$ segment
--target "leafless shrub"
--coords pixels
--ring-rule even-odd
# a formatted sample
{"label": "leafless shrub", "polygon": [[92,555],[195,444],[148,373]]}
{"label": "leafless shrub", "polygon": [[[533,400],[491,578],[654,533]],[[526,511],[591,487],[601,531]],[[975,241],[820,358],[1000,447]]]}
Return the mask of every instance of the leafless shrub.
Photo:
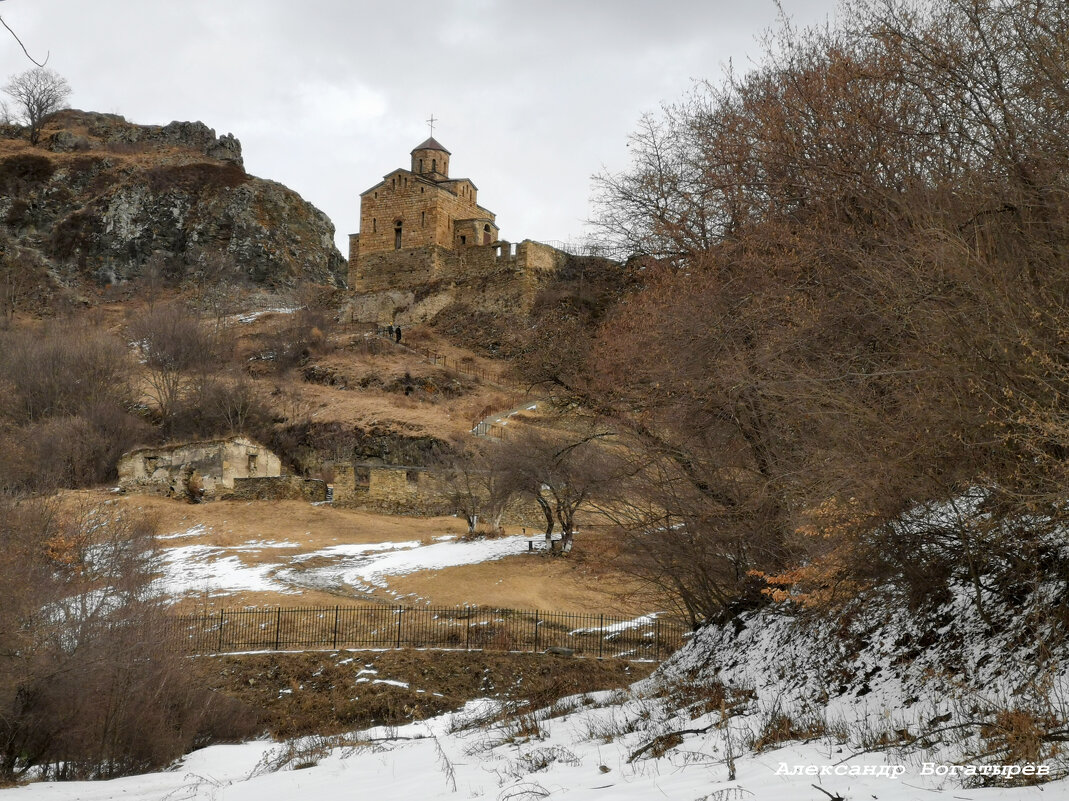
{"label": "leafless shrub", "polygon": [[154,565],[151,521],[105,507],[63,511],[52,503],[0,498],[0,588],[6,601],[0,609],[0,778],[10,781],[33,769],[51,779],[104,778],[162,766],[189,748],[222,736],[235,736],[249,732],[249,716],[199,687],[192,672],[166,638],[165,611],[151,589]]}
{"label": "leafless shrub", "polygon": [[127,333],[140,353],[149,389],[165,433],[170,433],[175,424],[175,417],[182,403],[199,389],[211,371],[216,367],[218,340],[191,310],[177,302],[152,307],[130,323]]}
{"label": "leafless shrub", "polygon": [[129,375],[130,363],[125,347],[112,336],[87,324],[59,322],[46,325],[39,331],[22,330],[9,332],[0,339],[0,369],[14,396],[8,409],[16,422],[36,422],[51,416],[75,414],[99,404],[127,405],[130,401]]}

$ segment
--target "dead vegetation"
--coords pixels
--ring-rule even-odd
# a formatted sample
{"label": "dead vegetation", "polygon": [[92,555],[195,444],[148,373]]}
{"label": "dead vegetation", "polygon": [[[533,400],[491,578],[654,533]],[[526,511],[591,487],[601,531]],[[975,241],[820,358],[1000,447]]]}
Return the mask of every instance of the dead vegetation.
{"label": "dead vegetation", "polygon": [[261,722],[272,735],[280,738],[312,734],[331,734],[378,725],[399,725],[460,709],[469,699],[498,698],[513,708],[532,711],[547,708],[566,696],[625,687],[651,673],[653,663],[630,663],[613,660],[565,660],[537,654],[513,654],[406,650],[402,651],[343,651],[202,657],[198,659],[199,671],[210,688],[261,712]]}

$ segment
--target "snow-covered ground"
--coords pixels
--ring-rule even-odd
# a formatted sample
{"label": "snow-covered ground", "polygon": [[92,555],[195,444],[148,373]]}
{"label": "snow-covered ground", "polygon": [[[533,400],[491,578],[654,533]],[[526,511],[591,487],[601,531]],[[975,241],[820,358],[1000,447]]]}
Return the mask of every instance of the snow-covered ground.
{"label": "snow-covered ground", "polygon": [[662,729],[704,727],[719,716],[715,713],[695,719],[666,715],[664,705],[641,694],[599,693],[558,704],[559,715],[539,722],[540,733],[532,737],[530,721],[522,720],[463,730],[463,722],[484,716],[491,702],[472,702],[465,711],[398,728],[370,730],[343,743],[310,738],[286,746],[263,742],[207,748],[189,755],[170,771],[97,783],[42,783],[0,792],[0,798],[16,801],[179,801],[291,801],[302,797],[319,801],[400,801],[468,798],[527,801],[544,798],[607,801],[648,801],[661,798],[682,801],[825,801],[829,797],[899,801],[940,798],[1009,801],[1069,798],[1069,782],[1063,781],[1041,787],[960,789],[959,781],[935,774],[946,766],[932,766],[930,775],[922,775],[926,767],[876,751],[852,755],[851,750],[824,740],[744,754],[734,727],[684,737],[683,742],[662,755],[634,754]]}
{"label": "snow-covered ground", "polygon": [[[780,801],[962,799],[1001,801],[1069,798],[1065,758],[1041,747],[1037,758],[1007,758],[1005,747],[1021,744],[998,733],[999,709],[1064,715],[1060,699],[1068,698],[1062,660],[1041,631],[1028,638],[987,634],[963,590],[943,606],[917,620],[892,602],[847,610],[839,620],[801,619],[766,610],[745,615],[740,624],[705,629],[651,677],[629,689],[564,698],[549,709],[503,708],[498,701],[473,701],[463,711],[392,729],[379,728],[340,737],[212,747],[191,754],[167,772],[100,783],[41,783],[0,792],[0,801],[151,801],[285,801],[305,797],[323,801],[481,798],[499,801],[533,801],[541,798],[628,801]],[[997,773],[1004,779],[1048,772],[1055,780],[1038,786],[988,787]],[[1040,608],[1050,600],[1041,589],[1017,613]],[[367,670],[356,681],[390,682]]]}
{"label": "snow-covered ground", "polygon": [[[426,546],[417,541],[386,542],[366,544],[343,544],[297,554],[287,554],[286,550],[300,547],[294,542],[254,540],[233,546],[197,544],[164,547],[161,552],[161,575],[156,588],[163,594],[176,599],[191,593],[215,594],[243,592],[298,593],[307,588],[334,590],[341,588],[363,591],[388,587],[388,578],[418,571],[485,562],[524,552],[527,547],[527,537],[516,536],[468,542],[453,542],[451,537],[441,537]],[[209,530],[199,525],[187,530],[164,535],[158,538],[165,541],[205,535]],[[255,559],[242,559],[243,555],[255,555]]]}

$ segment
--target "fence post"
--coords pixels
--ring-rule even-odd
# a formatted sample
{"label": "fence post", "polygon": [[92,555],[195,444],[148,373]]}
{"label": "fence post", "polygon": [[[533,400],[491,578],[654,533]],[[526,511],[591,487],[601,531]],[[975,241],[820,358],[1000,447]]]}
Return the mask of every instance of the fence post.
{"label": "fence post", "polygon": [[659,618],[655,618],[654,621],[655,645],[655,660],[660,661],[660,635],[659,631],[660,627],[659,622],[660,624]]}
{"label": "fence post", "polygon": [[223,636],[223,630],[225,610],[220,609],[220,613],[219,636],[218,641],[217,652],[222,652]]}
{"label": "fence post", "polygon": [[339,611],[340,608],[337,604],[335,608],[335,613],[333,629],[333,644],[332,646],[335,650],[337,647],[338,633]]}
{"label": "fence post", "polygon": [[279,651],[280,641],[281,616],[282,612],[281,607],[279,607],[276,614],[276,630],[275,645],[274,650]]}
{"label": "fence post", "polygon": [[539,642],[539,622],[540,614],[538,610],[535,610],[535,620],[534,624],[535,628],[534,633],[534,652],[538,652]]}
{"label": "fence post", "polygon": [[465,618],[466,623],[465,646],[465,651],[470,651],[471,617],[470,608]]}
{"label": "fence post", "polygon": [[599,641],[598,658],[601,659],[603,655],[604,633],[604,614],[599,615]]}
{"label": "fence post", "polygon": [[400,605],[398,608],[398,619],[396,641],[396,647],[400,649],[401,643],[402,621],[404,608]]}

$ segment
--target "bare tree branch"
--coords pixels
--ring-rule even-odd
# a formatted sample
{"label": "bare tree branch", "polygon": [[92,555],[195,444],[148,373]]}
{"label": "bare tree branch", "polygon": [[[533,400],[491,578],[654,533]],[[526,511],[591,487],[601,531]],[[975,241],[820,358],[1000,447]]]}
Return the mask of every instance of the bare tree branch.
{"label": "bare tree branch", "polygon": [[12,28],[0,17],[0,22],[9,32],[19,45],[28,59],[38,67],[43,68],[48,62],[50,55],[50,51],[46,53],[46,57],[43,62],[39,62],[31,56],[24,44]]}

